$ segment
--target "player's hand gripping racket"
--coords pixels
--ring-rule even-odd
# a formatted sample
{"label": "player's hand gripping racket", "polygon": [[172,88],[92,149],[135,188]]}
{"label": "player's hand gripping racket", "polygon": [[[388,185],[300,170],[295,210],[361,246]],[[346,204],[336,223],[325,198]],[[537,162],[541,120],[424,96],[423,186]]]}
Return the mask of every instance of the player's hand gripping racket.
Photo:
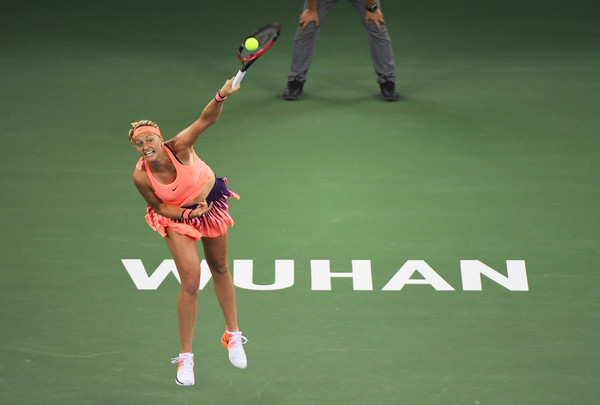
{"label": "player's hand gripping racket", "polygon": [[246,72],[253,62],[270,48],[280,35],[281,30],[281,26],[276,23],[263,26],[248,36],[247,38],[255,38],[258,42],[258,48],[251,51],[245,47],[245,40],[240,46],[238,52],[238,57],[242,63],[242,67],[238,72],[232,84],[233,88],[237,87],[241,82]]}

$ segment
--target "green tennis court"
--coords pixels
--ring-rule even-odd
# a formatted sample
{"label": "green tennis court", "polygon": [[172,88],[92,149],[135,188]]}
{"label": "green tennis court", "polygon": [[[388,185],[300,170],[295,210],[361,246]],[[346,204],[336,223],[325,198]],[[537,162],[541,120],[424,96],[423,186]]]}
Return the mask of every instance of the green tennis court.
{"label": "green tennis court", "polygon": [[[600,400],[600,317],[598,264],[600,260],[600,39],[598,2],[428,0],[417,3],[383,0],[382,8],[394,46],[398,89],[405,99],[396,103],[382,101],[370,59],[366,36],[350,4],[340,0],[323,24],[315,57],[300,101],[283,101],[293,36],[303,2],[198,2],[118,1],[78,3],[59,1],[8,1],[0,14],[1,251],[0,284],[0,403],[14,404],[471,404],[597,404]],[[236,277],[239,323],[247,338],[248,369],[231,367],[219,340],[225,326],[209,280],[201,292],[195,337],[196,385],[185,389],[174,384],[176,367],[169,362],[179,351],[175,306],[178,287],[165,242],[144,223],[145,206],[130,177],[138,156],[126,137],[130,121],[154,119],[168,138],[193,121],[224,81],[240,68],[235,52],[244,35],[271,21],[283,25],[280,40],[248,70],[240,92],[228,99],[219,122],[203,135],[195,150],[242,198],[229,204],[236,224],[230,232],[229,260]]]}

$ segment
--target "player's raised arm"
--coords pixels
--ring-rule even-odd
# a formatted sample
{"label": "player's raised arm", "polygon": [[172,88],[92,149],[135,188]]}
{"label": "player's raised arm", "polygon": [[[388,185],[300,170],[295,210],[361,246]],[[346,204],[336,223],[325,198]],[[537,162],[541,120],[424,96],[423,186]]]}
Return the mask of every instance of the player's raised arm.
{"label": "player's raised arm", "polygon": [[205,130],[217,121],[222,111],[225,99],[230,95],[238,91],[240,87],[232,88],[233,78],[227,80],[211,101],[207,105],[202,112],[199,118],[188,127],[181,131],[176,138],[176,150],[185,147],[191,147]]}

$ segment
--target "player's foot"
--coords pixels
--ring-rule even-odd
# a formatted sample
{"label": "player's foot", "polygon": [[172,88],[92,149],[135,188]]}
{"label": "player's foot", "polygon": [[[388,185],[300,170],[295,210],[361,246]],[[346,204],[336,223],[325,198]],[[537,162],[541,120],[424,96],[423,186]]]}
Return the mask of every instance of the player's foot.
{"label": "player's foot", "polygon": [[247,343],[248,339],[246,337],[242,336],[242,332],[230,332],[226,330],[221,339],[223,346],[228,349],[230,362],[236,367],[244,369],[247,367],[247,358],[243,348],[243,344]]}
{"label": "player's foot", "polygon": [[297,80],[290,80],[292,81],[288,81],[286,89],[284,91],[283,96],[285,100],[297,100],[301,95],[303,91],[303,87],[304,83]]}
{"label": "player's foot", "polygon": [[387,101],[396,101],[400,99],[400,96],[395,86],[395,82],[387,81],[380,84],[380,87],[383,98]]}
{"label": "player's foot", "polygon": [[195,382],[193,370],[194,362],[194,357],[193,353],[180,353],[179,357],[176,357],[171,360],[172,363],[178,363],[178,367],[176,379],[176,384],[183,386],[192,386]]}

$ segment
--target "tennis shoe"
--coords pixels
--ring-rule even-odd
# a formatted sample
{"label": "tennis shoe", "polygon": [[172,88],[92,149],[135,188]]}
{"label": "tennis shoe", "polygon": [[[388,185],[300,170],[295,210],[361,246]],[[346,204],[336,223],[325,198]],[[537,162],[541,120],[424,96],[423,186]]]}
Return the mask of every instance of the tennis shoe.
{"label": "tennis shoe", "polygon": [[303,87],[304,83],[297,80],[288,81],[286,89],[284,90],[283,97],[286,100],[295,100],[299,99],[303,91]]}
{"label": "tennis shoe", "polygon": [[170,360],[173,363],[178,363],[178,367],[176,379],[176,383],[181,386],[192,386],[195,382],[193,370],[194,362],[194,357],[193,353],[180,353],[179,357],[176,357]]}
{"label": "tennis shoe", "polygon": [[247,358],[243,346],[243,344],[247,343],[248,339],[242,335],[242,332],[230,332],[226,330],[221,339],[223,346],[228,349],[229,357],[230,362],[236,367],[243,369],[247,368]]}
{"label": "tennis shoe", "polygon": [[389,101],[396,101],[400,99],[400,95],[395,86],[395,83],[391,81],[387,81],[380,84],[380,89],[384,100]]}

